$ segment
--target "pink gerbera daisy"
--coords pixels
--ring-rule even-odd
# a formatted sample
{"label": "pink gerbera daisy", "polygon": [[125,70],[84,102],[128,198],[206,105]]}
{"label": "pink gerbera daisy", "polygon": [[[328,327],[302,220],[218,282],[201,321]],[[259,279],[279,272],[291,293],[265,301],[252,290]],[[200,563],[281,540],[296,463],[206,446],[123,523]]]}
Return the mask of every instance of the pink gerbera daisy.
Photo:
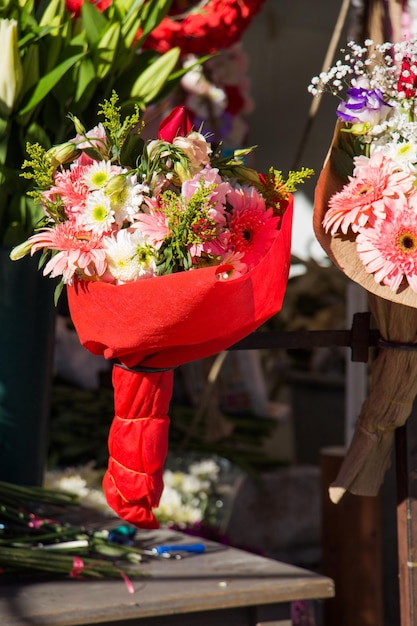
{"label": "pink gerbera daisy", "polygon": [[156,198],[143,197],[145,202],[149,208],[149,212],[147,213],[138,212],[135,216],[135,222],[133,226],[141,231],[150,241],[154,248],[158,250],[169,233],[168,223],[166,217],[160,208]]}
{"label": "pink gerbera daisy", "polygon": [[220,267],[218,272],[216,276],[221,281],[239,278],[246,273],[247,269],[246,264],[242,262],[243,253],[228,252],[221,258]]}
{"label": "pink gerbera daisy", "polygon": [[254,187],[238,187],[228,194],[227,199],[232,208],[228,221],[228,225],[230,233],[229,244],[229,249],[242,254],[242,262],[246,264],[249,270],[256,266],[270,248],[277,234],[278,216],[274,216],[272,208],[266,209],[264,199]]}
{"label": "pink gerbera daisy", "polygon": [[73,216],[80,213],[84,210],[89,189],[84,179],[86,173],[91,165],[79,165],[75,162],[71,168],[56,172],[53,186],[43,195],[53,202],[55,196],[60,196],[64,204],[65,212],[69,219]]}
{"label": "pink gerbera daisy", "polygon": [[52,278],[62,276],[64,283],[71,284],[75,273],[85,279],[89,279],[102,276],[106,269],[106,256],[103,247],[102,238],[93,232],[77,228],[74,222],[66,221],[58,224],[53,228],[43,228],[29,239],[32,245],[31,254],[43,248],[58,251],[45,266],[43,273],[45,275],[50,274]]}
{"label": "pink gerbera daisy", "polygon": [[362,156],[355,159],[355,169],[353,175],[341,191],[334,194],[329,201],[329,207],[323,219],[324,230],[334,235],[339,229],[345,235],[351,227],[353,232],[357,232],[368,223],[372,224],[375,219],[383,219],[393,200],[404,197],[413,189],[414,177],[408,172],[399,170],[393,161],[380,152],[376,152],[369,158]]}
{"label": "pink gerbera daisy", "polygon": [[389,212],[384,220],[378,220],[374,227],[360,229],[356,239],[357,249],[360,259],[364,265],[367,272],[373,275],[376,282],[385,284],[395,293],[405,278],[408,282],[410,288],[417,293],[417,224],[416,213],[407,208],[402,208],[397,212]]}

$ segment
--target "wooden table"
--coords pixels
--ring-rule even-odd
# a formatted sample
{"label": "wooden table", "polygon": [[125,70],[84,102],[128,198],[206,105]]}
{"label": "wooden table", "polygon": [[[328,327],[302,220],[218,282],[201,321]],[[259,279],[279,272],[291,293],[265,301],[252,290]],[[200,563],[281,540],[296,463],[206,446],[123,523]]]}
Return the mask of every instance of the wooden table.
{"label": "wooden table", "polygon": [[[207,547],[206,553],[186,556],[180,560],[152,558],[139,566],[146,576],[132,579],[135,592],[130,594],[122,579],[96,581],[91,579],[36,580],[0,585],[0,626],[134,626],[139,624],[143,626],[254,626],[258,624],[289,625],[291,601],[330,598],[335,594],[332,580],[300,568],[204,540]],[[153,545],[163,543],[190,542],[190,538],[173,531],[160,530],[156,531],[138,531],[141,545]]]}

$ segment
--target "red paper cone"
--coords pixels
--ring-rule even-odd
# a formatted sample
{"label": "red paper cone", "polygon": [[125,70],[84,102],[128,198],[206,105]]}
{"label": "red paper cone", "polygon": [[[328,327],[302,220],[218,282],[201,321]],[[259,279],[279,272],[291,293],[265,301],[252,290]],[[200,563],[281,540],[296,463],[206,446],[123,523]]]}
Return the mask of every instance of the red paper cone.
{"label": "red paper cone", "polygon": [[67,290],[71,317],[81,342],[91,352],[119,362],[130,369],[138,365],[147,371],[128,371],[118,366],[114,367],[115,416],[109,436],[109,467],[104,480],[104,490],[110,505],[120,517],[140,527],[158,526],[151,510],[158,506],[163,486],[162,481],[163,465],[167,452],[169,419],[167,415],[172,389],[172,372],[151,371],[157,369],[169,369],[190,361],[207,357],[226,349],[252,332],[280,310],[285,293],[290,265],[293,200],[292,196],[272,247],[258,265],[242,277],[232,280],[218,280],[223,267],[212,267],[167,275],[121,285],[89,281],[74,282]]}
{"label": "red paper cone", "polygon": [[114,365],[113,376],[115,415],[109,434],[108,444],[110,457],[103,484],[108,504],[125,520],[144,528],[157,528],[158,524],[152,512],[153,508],[157,507],[163,490],[163,468],[168,449],[168,439],[169,419],[167,415],[173,387],[173,371],[147,373],[130,371]]}

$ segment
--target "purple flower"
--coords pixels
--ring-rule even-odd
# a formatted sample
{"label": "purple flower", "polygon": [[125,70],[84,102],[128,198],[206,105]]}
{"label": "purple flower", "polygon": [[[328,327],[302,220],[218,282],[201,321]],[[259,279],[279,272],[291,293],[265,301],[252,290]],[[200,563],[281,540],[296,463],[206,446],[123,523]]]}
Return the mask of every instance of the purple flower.
{"label": "purple flower", "polygon": [[382,92],[378,89],[369,90],[364,88],[352,88],[347,91],[348,98],[347,102],[342,102],[338,107],[336,112],[338,117],[343,121],[354,124],[359,123],[368,123],[372,125],[377,124],[385,119],[389,111],[392,107],[384,101]]}

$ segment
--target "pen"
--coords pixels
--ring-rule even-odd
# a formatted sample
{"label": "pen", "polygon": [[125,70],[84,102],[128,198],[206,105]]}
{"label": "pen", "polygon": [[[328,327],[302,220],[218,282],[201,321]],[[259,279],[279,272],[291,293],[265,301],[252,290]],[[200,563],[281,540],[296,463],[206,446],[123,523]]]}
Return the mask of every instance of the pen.
{"label": "pen", "polygon": [[205,545],[202,543],[194,543],[190,544],[168,544],[155,546],[152,550],[157,554],[161,554],[175,552],[198,553],[200,554],[205,552]]}

